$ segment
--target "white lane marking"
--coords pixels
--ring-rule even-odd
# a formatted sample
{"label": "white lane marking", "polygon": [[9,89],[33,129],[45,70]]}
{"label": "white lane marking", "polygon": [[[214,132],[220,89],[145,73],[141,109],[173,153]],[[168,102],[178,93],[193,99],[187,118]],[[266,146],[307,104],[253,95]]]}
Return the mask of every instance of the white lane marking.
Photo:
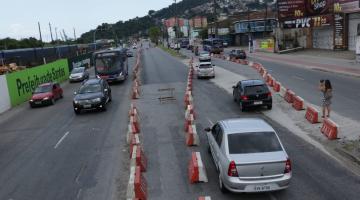
{"label": "white lane marking", "polygon": [[82,192],[82,188],[80,188],[77,194],[77,198],[75,199],[80,199],[81,194]]}
{"label": "white lane marking", "polygon": [[269,196],[271,200],[277,200],[277,199],[272,193],[268,193]]}
{"label": "white lane marking", "polygon": [[61,139],[60,137],[60,139],[54,147],[55,150],[61,143],[69,133],[70,132],[66,132],[62,137]]}
{"label": "white lane marking", "polygon": [[214,124],[208,117],[207,119],[211,126],[215,125]]}
{"label": "white lane marking", "polygon": [[301,77],[297,76],[291,76],[294,78],[300,80],[305,81],[305,79]]}

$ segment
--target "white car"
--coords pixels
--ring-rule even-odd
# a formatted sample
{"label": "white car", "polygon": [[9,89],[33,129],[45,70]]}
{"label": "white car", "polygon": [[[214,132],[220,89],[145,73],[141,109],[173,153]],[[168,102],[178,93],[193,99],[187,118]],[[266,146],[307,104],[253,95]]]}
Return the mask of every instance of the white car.
{"label": "white car", "polygon": [[211,62],[200,62],[198,66],[197,67],[197,77],[198,79],[203,78],[215,78],[215,73],[214,64],[213,66]]}

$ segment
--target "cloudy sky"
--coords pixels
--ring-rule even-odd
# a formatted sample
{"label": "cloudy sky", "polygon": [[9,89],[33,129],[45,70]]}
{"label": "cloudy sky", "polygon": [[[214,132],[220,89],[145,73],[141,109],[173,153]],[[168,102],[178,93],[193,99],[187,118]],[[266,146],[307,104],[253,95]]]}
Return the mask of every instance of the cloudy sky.
{"label": "cloudy sky", "polygon": [[38,28],[37,23],[40,22],[43,36],[43,40],[47,41],[51,40],[49,29],[49,22],[51,23],[54,31],[55,27],[59,30],[64,29],[66,33],[69,37],[73,37],[73,28],[75,27],[77,37],[102,23],[114,23],[120,20],[126,20],[137,16],[141,17],[147,14],[149,10],[157,10],[168,6],[174,2],[174,0],[56,0],[1,0],[0,34],[0,38],[11,37],[17,39],[32,37],[39,38]]}

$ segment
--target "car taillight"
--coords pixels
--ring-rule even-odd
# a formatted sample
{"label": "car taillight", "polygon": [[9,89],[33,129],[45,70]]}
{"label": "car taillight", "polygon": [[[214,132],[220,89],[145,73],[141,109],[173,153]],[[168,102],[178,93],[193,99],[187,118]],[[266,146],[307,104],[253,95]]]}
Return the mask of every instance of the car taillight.
{"label": "car taillight", "polygon": [[271,91],[270,93],[269,91],[267,94],[268,97],[271,97],[272,95]]}
{"label": "car taillight", "polygon": [[248,100],[248,96],[242,95],[241,98],[243,100]]}
{"label": "car taillight", "polygon": [[291,162],[289,158],[286,160],[284,173],[290,173],[291,171]]}
{"label": "car taillight", "polygon": [[236,165],[234,161],[231,161],[229,165],[228,172],[228,176],[234,177],[238,177],[238,173],[236,167]]}

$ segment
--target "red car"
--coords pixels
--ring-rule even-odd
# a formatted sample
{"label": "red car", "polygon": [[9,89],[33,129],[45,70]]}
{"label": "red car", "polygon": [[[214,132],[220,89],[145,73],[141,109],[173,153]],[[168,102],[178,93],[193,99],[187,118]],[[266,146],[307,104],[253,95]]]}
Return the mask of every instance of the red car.
{"label": "red car", "polygon": [[45,83],[40,85],[35,89],[31,98],[29,101],[30,106],[33,107],[43,105],[53,105],[57,99],[62,98],[63,96],[63,91],[59,84],[57,83]]}

